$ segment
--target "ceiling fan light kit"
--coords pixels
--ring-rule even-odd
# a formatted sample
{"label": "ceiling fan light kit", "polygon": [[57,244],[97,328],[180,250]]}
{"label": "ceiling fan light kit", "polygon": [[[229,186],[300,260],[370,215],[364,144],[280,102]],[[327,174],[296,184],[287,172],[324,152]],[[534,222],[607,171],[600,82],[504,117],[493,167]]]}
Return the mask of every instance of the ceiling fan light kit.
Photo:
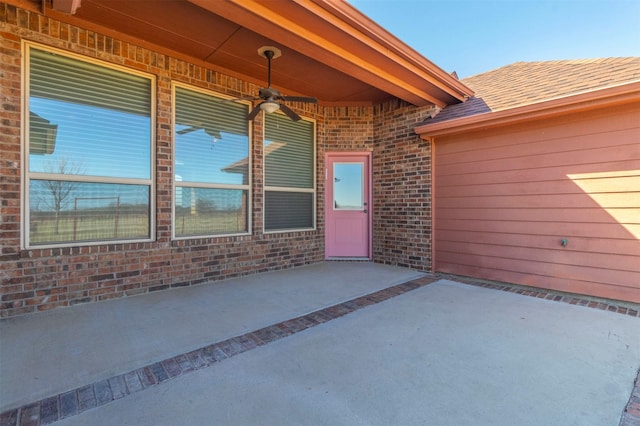
{"label": "ceiling fan light kit", "polygon": [[283,103],[287,101],[313,103],[317,103],[317,99],[312,97],[290,96],[283,96],[278,90],[271,87],[271,60],[280,57],[282,54],[281,50],[273,46],[264,46],[258,49],[258,54],[268,60],[268,69],[267,88],[259,88],[259,93],[257,97],[243,98],[233,99],[240,100],[262,101],[252,109],[248,116],[248,120],[252,120],[257,116],[259,112],[264,111],[268,113],[272,113],[278,110],[282,110],[291,120],[296,121],[302,119],[299,115]]}
{"label": "ceiling fan light kit", "polygon": [[268,113],[272,113],[280,109],[280,105],[277,103],[273,101],[265,101],[259,105],[260,109]]}

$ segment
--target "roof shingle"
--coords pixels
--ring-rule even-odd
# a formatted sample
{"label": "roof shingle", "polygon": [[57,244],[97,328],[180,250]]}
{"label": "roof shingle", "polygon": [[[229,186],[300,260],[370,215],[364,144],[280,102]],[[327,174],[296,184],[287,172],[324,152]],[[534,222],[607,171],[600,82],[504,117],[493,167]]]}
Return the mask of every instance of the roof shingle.
{"label": "roof shingle", "polygon": [[451,105],[445,108],[435,117],[426,119],[423,124],[431,124],[484,113],[504,110],[619,85],[640,80],[640,57],[624,57],[622,58],[611,58],[576,60],[563,60],[536,62],[518,62],[488,72],[463,79],[463,83],[475,91],[475,95],[464,103]]}

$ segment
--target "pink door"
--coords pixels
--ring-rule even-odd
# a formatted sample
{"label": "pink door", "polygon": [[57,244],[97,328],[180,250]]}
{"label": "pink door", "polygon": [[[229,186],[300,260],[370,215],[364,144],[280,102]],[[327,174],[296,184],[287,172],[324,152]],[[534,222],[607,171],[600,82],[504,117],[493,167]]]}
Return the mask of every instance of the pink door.
{"label": "pink door", "polygon": [[371,258],[371,214],[372,210],[370,190],[371,186],[370,161],[371,153],[327,153],[326,158],[326,227],[325,234],[326,258]]}

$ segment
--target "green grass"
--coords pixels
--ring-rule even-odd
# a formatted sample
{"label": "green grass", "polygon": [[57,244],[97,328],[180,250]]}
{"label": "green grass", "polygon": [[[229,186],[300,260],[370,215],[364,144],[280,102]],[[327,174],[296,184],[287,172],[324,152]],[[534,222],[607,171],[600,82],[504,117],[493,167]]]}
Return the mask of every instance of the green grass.
{"label": "green grass", "polygon": [[[149,237],[149,215],[131,212],[119,214],[116,222],[116,216],[112,214],[97,214],[93,211],[92,214],[79,214],[75,216],[67,213],[60,216],[56,233],[56,220],[54,214],[36,214],[32,219],[30,230],[30,244],[36,245],[40,244],[61,243],[79,241],[90,241],[140,239]],[[227,234],[228,233],[241,233],[246,231],[246,216],[244,212],[234,211],[214,211],[207,214],[177,214],[176,219],[176,236]]]}
{"label": "green grass", "polygon": [[194,214],[176,214],[176,236],[203,235],[230,233],[240,233],[246,231],[246,217],[243,212],[235,211],[217,211],[206,215]]}
{"label": "green grass", "polygon": [[55,217],[40,218],[32,221],[30,232],[30,244],[56,243],[78,241],[89,241],[145,238],[149,236],[149,220],[148,215],[135,214],[119,215],[117,222],[115,216],[80,216],[76,217],[64,216],[60,217],[56,233],[56,222]]}

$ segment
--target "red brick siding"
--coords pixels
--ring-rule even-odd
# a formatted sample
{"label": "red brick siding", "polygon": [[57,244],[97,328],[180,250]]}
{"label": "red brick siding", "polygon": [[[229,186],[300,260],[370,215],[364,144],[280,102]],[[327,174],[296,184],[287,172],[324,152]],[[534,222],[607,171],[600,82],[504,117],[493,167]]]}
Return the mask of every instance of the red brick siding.
{"label": "red brick siding", "polygon": [[[257,92],[257,86],[226,75],[124,42],[65,24],[31,12],[0,3],[0,21],[3,25],[0,43],[1,128],[0,133],[0,182],[2,193],[0,208],[0,278],[1,316],[6,317],[67,306],[148,292],[317,262],[323,259],[324,242],[320,231],[296,232],[266,235],[262,233],[262,126],[261,117],[254,121],[252,151],[254,168],[252,174],[253,181],[252,236],[195,239],[171,241],[171,215],[173,167],[171,155],[171,81],[179,81],[234,96],[246,96]],[[20,250],[20,166],[21,42],[22,38],[154,74],[157,78],[156,191],[156,242],[112,244],[66,248]],[[318,106],[293,105],[294,109],[306,116],[319,119]]]}
{"label": "red brick siding", "polygon": [[418,137],[413,130],[431,112],[431,108],[418,108],[397,100],[374,107],[374,130],[375,146],[373,158],[374,190],[374,236],[373,243],[374,257],[377,262],[423,270],[431,270],[431,249],[432,245],[431,220],[431,143]]}
{"label": "red brick siding", "polygon": [[[179,81],[233,96],[254,95],[258,86],[185,61],[8,5],[0,2],[0,191],[0,318],[194,284],[322,261],[324,254],[324,152],[373,150],[374,196],[374,261],[425,270],[430,268],[430,146],[415,135],[413,129],[428,111],[395,101],[375,107],[321,107],[309,104],[292,104],[298,113],[317,121],[317,231],[263,234],[263,190],[262,115],[254,120],[252,130],[252,235],[171,241],[171,216],[173,165],[171,155],[171,81]],[[153,74],[157,77],[156,180],[156,242],[112,244],[66,248],[20,250],[21,206],[20,108],[21,102],[21,39],[33,41]]]}
{"label": "red brick siding", "polygon": [[[20,234],[19,230],[20,216],[20,145],[15,143],[20,139],[21,71],[20,60],[21,41],[19,36],[8,31],[4,28],[0,28],[0,39],[2,44],[0,50],[0,242],[0,256],[18,255],[20,240]],[[5,268],[0,267],[0,281],[4,282],[7,277]]]}
{"label": "red brick siding", "polygon": [[418,108],[397,100],[370,108],[335,108],[325,111],[324,146],[327,151],[372,151],[373,163],[373,203],[374,207],[373,228],[373,261],[422,270],[431,270],[431,148],[430,143],[420,139],[413,130],[432,111],[431,107]]}
{"label": "red brick siding", "polygon": [[356,151],[372,151],[374,143],[373,134],[373,107],[336,107],[325,109],[325,122],[323,126],[323,134],[318,138],[324,142],[322,148],[318,153],[318,227],[324,233],[325,228],[324,215],[325,176],[326,178],[325,152]]}

